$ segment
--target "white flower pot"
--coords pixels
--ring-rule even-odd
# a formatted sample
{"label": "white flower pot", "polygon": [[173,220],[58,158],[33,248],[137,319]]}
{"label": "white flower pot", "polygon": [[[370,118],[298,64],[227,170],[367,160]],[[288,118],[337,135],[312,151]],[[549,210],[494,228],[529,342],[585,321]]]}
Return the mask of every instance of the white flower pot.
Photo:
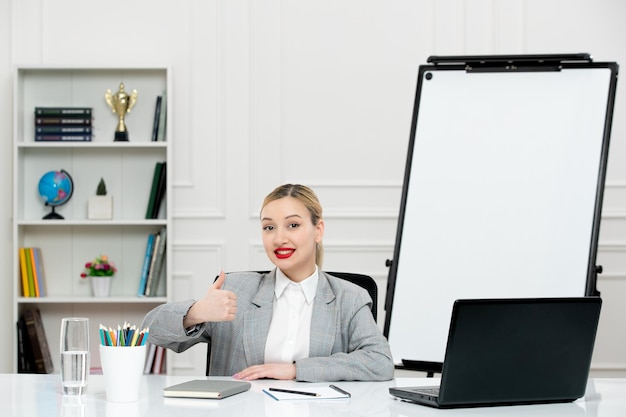
{"label": "white flower pot", "polygon": [[92,287],[93,295],[96,297],[108,297],[110,292],[111,277],[107,276],[91,276],[90,278]]}
{"label": "white flower pot", "polygon": [[113,202],[111,196],[91,196],[88,201],[88,219],[93,220],[109,220],[113,218]]}

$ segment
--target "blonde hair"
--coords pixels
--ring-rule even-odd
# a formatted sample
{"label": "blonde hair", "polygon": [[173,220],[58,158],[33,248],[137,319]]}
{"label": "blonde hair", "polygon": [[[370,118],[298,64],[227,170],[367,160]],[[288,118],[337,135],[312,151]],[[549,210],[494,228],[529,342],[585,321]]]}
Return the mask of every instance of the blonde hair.
{"label": "blonde hair", "polygon": [[[265,197],[262,205],[261,210],[270,202],[286,197],[292,197],[302,202],[309,212],[314,226],[317,226],[322,218],[322,206],[313,190],[303,185],[297,184],[285,184],[277,187]],[[315,263],[321,271],[323,259],[323,247],[322,242],[316,243],[316,256]]]}

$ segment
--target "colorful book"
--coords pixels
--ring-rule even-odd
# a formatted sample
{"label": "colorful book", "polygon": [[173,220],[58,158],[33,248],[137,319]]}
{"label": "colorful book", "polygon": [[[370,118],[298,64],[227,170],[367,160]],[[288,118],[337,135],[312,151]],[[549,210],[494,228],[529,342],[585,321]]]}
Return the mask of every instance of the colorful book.
{"label": "colorful book", "polygon": [[162,96],[157,96],[156,98],[155,111],[153,123],[153,128],[151,141],[157,141],[158,135],[159,126],[161,110]]}
{"label": "colorful book", "polygon": [[29,297],[37,297],[36,293],[34,281],[34,277],[33,273],[31,257],[29,248],[24,248],[25,254],[26,267],[28,279],[29,295]]}
{"label": "colorful book", "polygon": [[160,179],[161,172],[164,162],[156,162],[155,166],[149,199],[145,219],[153,219],[152,215],[154,208],[157,193]]}
{"label": "colorful book", "polygon": [[146,295],[151,296],[156,296],[161,274],[165,259],[165,252],[167,237],[167,229],[165,226],[160,229],[159,236],[158,246],[155,252],[154,269],[153,278],[150,283],[150,287],[146,289],[147,291]]}
{"label": "colorful book", "polygon": [[161,237],[160,233],[156,233],[155,235],[150,264],[146,285],[144,293],[145,296],[152,296],[151,291],[153,284],[152,284],[155,277],[155,264],[157,257],[157,253],[159,249],[159,245],[160,243]]}
{"label": "colorful book", "polygon": [[47,295],[47,287],[43,260],[41,248],[37,247],[33,247],[32,251],[34,262],[34,269],[36,277],[36,283],[39,290],[39,297],[43,297]]}
{"label": "colorful book", "polygon": [[54,372],[54,367],[45,331],[39,309],[35,308],[36,309],[26,309],[24,312],[24,320],[27,328],[36,368],[36,373],[50,373]]}
{"label": "colorful book", "polygon": [[23,297],[30,297],[30,291],[28,274],[26,262],[26,252],[25,254],[26,249],[22,247],[19,248],[20,272],[22,288],[22,293]]}
{"label": "colorful book", "polygon": [[68,118],[92,118],[92,107],[35,107],[35,115],[38,117],[48,117],[52,116]]}
{"label": "colorful book", "polygon": [[149,234],[146,248],[140,281],[138,292],[138,296],[144,296],[145,294],[146,285],[149,273],[152,256],[154,242],[155,238],[155,234]]}
{"label": "colorful book", "polygon": [[33,278],[34,294],[35,297],[40,297],[39,279],[37,275],[37,271],[36,268],[34,251],[32,247],[27,249],[28,251],[29,259],[31,264],[30,266],[30,270],[31,268]]}

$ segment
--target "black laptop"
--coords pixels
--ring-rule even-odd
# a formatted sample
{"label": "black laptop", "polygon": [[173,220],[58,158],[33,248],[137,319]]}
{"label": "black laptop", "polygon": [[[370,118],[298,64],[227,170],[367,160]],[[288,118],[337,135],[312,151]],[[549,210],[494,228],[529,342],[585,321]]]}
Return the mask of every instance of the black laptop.
{"label": "black laptop", "polygon": [[458,300],[454,302],[440,385],[435,387],[389,387],[390,394],[401,399],[437,408],[451,408],[565,402],[571,402],[583,396],[585,392],[601,308],[601,299],[597,297],[582,297],[578,298],[545,298]]}

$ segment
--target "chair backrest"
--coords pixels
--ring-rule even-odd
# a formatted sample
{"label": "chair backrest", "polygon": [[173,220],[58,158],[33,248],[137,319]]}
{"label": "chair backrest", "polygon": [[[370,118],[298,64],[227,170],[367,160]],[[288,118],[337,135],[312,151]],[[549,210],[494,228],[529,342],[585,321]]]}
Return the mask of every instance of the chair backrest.
{"label": "chair backrest", "polygon": [[[325,271],[326,273],[338,278],[351,282],[367,290],[372,300],[372,304],[371,309],[374,320],[377,321],[378,291],[377,285],[374,279],[370,276],[356,273],[338,272],[333,272]],[[210,368],[211,343],[207,342],[207,351],[206,374],[208,377]],[[254,271],[262,274],[270,272],[268,271]]]}

